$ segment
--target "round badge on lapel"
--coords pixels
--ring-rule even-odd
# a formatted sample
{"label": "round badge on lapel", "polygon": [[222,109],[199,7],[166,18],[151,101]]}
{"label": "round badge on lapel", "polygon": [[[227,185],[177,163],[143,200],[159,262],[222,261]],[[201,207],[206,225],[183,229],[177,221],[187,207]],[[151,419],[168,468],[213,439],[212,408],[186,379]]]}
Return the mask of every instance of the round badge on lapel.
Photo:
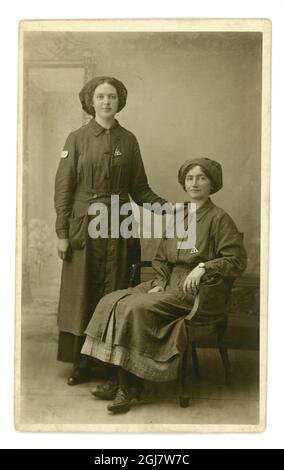
{"label": "round badge on lapel", "polygon": [[60,158],[66,158],[68,155],[68,151],[67,150],[63,150],[61,153]]}

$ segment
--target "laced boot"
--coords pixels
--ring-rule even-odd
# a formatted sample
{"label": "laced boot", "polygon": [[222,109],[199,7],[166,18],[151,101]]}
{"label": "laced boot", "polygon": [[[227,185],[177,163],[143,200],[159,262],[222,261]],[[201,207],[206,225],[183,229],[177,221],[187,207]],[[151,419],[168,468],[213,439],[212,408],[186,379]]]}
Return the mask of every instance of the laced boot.
{"label": "laced boot", "polygon": [[107,409],[112,412],[117,414],[120,413],[124,413],[128,412],[131,406],[132,402],[132,401],[135,397],[131,391],[130,390],[130,389],[124,386],[119,386],[113,402],[107,406]]}
{"label": "laced boot", "polygon": [[117,392],[118,386],[116,381],[109,380],[105,382],[105,383],[97,385],[97,386],[91,389],[91,394],[94,396],[103,400],[114,400]]}
{"label": "laced boot", "polygon": [[67,382],[67,384],[71,386],[79,384],[86,382],[90,380],[91,372],[92,371],[88,368],[75,368],[73,371],[72,375],[68,377]]}

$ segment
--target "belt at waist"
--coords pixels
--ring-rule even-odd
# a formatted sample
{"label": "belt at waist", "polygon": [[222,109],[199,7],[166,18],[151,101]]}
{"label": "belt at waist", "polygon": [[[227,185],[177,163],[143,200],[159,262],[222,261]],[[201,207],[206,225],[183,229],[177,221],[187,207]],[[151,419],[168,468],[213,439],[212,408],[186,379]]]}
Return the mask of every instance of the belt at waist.
{"label": "belt at waist", "polygon": [[128,193],[112,193],[105,191],[97,191],[97,192],[90,190],[77,190],[75,194],[75,201],[87,202],[91,204],[91,203],[96,202],[101,202],[109,204],[112,202],[116,202],[117,200],[121,203],[129,202],[130,201]]}

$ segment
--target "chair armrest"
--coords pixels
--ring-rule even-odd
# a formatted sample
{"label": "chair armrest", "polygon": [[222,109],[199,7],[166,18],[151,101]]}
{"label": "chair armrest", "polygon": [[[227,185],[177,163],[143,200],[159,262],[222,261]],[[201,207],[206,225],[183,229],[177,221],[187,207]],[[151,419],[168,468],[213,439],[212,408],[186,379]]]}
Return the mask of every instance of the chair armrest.
{"label": "chair armrest", "polygon": [[152,267],[152,263],[153,262],[145,260],[147,261],[142,261],[134,264],[133,263],[132,268],[139,269],[145,267]]}
{"label": "chair armrest", "polygon": [[[205,278],[203,282],[201,281],[200,285],[199,290],[195,297],[193,306],[192,308],[185,317],[186,322],[187,321],[191,321],[197,313],[199,309],[200,305],[200,292],[202,291],[203,287],[212,285],[213,288],[217,279],[220,279],[220,276],[210,276]],[[224,299],[225,303],[226,304],[227,304],[229,297],[230,293],[232,289],[235,278],[226,278],[222,280],[227,286],[227,292]]]}
{"label": "chair armrest", "polygon": [[194,300],[194,304],[192,308],[185,317],[184,319],[187,321],[191,321],[196,314],[197,314],[200,302],[200,300],[199,291],[196,295]]}

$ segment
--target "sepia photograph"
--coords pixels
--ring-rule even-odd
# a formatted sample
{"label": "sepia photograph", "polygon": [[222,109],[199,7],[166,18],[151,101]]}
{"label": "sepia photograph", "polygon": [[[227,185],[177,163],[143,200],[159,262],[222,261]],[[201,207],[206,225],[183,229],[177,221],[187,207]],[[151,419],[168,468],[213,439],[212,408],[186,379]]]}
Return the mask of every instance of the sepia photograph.
{"label": "sepia photograph", "polygon": [[260,432],[265,430],[266,420],[268,235],[270,140],[271,24],[269,20],[170,20],[25,20],[19,24],[17,220],[15,426],[18,431],[145,432]]}

